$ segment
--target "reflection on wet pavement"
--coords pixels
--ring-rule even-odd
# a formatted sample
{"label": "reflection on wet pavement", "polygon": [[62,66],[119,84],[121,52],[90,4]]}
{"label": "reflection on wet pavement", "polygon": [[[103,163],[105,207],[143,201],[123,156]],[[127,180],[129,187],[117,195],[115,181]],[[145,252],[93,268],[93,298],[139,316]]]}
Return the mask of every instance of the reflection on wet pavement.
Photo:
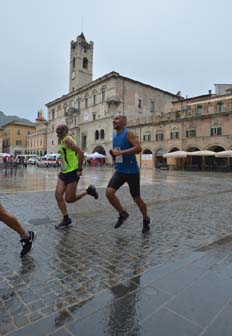
{"label": "reflection on wet pavement", "polygon": [[[42,335],[67,336],[74,335],[157,335],[193,335],[204,336],[214,323],[225,312],[230,312],[232,265],[231,236],[223,237],[231,231],[231,201],[232,183],[231,174],[199,173],[167,171],[141,171],[142,194],[148,205],[148,209],[152,219],[152,228],[149,235],[141,235],[142,218],[129,194],[128,187],[123,188],[117,193],[130,214],[129,221],[118,230],[112,229],[118,214],[109,205],[104,195],[106,185],[113,172],[111,168],[102,168],[86,169],[80,183],[80,189],[92,183],[97,186],[100,196],[97,201],[88,196],[76,204],[68,205],[74,226],[67,230],[59,231],[53,229],[60,217],[54,196],[56,181],[56,169],[48,168],[27,167],[18,169],[16,174],[0,175],[1,194],[0,199],[25,225],[37,231],[38,237],[33,253],[22,260],[18,257],[20,250],[15,233],[8,230],[3,226],[1,230],[0,289],[0,334],[9,336]],[[229,323],[220,323],[222,330]]]}
{"label": "reflection on wet pavement", "polygon": [[[9,170],[0,169],[0,184],[2,193],[6,193],[34,191],[45,191],[54,190],[56,185],[57,179],[58,168],[44,168],[32,166],[28,166],[27,168],[21,166],[16,169],[7,169]],[[204,184],[215,183],[215,178],[220,184],[220,180],[224,178],[231,179],[232,173],[195,172],[194,173],[182,171],[164,171],[144,169],[141,172],[141,185],[149,185],[159,183],[176,183],[180,182],[187,183],[200,183]],[[96,168],[85,168],[79,183],[79,189],[86,188],[90,182],[94,184],[99,188],[103,188],[107,186],[108,182],[114,171],[114,169],[109,167],[100,167]],[[227,184],[232,187],[232,183]]]}

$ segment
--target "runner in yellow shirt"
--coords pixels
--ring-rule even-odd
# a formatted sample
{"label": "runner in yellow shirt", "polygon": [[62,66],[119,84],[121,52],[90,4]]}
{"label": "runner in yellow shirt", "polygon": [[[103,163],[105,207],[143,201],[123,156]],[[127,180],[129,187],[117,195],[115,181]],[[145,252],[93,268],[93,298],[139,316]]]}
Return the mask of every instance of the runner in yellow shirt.
{"label": "runner in yellow shirt", "polygon": [[55,197],[59,208],[63,216],[63,218],[61,222],[54,227],[57,229],[61,229],[66,228],[71,226],[72,221],[68,214],[67,209],[66,203],[72,203],[78,201],[86,195],[90,195],[97,199],[98,195],[95,186],[89,185],[87,189],[77,194],[76,191],[78,182],[82,173],[82,167],[83,159],[84,155],[82,151],[77,145],[75,141],[72,137],[68,135],[68,128],[65,124],[61,124],[56,127],[56,132],[60,145],[59,152],[62,158],[62,165],[61,170],[58,175],[58,179],[55,193]]}

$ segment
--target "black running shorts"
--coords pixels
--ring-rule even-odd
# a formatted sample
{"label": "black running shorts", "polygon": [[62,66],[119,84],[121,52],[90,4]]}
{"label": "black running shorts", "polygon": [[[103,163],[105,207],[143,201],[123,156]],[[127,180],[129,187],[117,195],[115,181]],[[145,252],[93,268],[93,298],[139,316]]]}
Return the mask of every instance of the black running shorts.
{"label": "black running shorts", "polygon": [[67,173],[63,173],[61,172],[58,177],[63,181],[65,185],[75,182],[78,183],[78,182],[80,178],[77,174],[77,170],[75,170]]}
{"label": "black running shorts", "polygon": [[130,193],[133,198],[140,195],[140,175],[139,173],[131,174],[127,174],[121,173],[116,171],[110,180],[107,187],[113,188],[113,189],[117,190],[125,183],[127,183],[129,185]]}

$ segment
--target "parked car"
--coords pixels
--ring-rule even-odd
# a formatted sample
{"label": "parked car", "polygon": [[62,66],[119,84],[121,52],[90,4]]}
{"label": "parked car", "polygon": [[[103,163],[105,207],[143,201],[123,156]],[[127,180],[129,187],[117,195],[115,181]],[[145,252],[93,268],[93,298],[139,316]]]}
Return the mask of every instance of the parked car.
{"label": "parked car", "polygon": [[47,158],[43,157],[36,161],[38,162],[36,163],[38,167],[57,167],[61,164],[60,163],[58,160],[51,158]]}
{"label": "parked car", "polygon": [[35,165],[40,158],[41,157],[32,157],[27,160],[27,164],[30,164]]}

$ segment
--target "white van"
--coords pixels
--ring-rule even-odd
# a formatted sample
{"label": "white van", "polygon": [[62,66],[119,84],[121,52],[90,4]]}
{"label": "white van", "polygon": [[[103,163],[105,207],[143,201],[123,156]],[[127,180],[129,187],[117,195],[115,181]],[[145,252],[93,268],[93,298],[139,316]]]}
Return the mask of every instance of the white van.
{"label": "white van", "polygon": [[57,153],[54,154],[52,153],[50,154],[46,154],[44,157],[47,159],[56,160],[61,159],[61,155]]}

